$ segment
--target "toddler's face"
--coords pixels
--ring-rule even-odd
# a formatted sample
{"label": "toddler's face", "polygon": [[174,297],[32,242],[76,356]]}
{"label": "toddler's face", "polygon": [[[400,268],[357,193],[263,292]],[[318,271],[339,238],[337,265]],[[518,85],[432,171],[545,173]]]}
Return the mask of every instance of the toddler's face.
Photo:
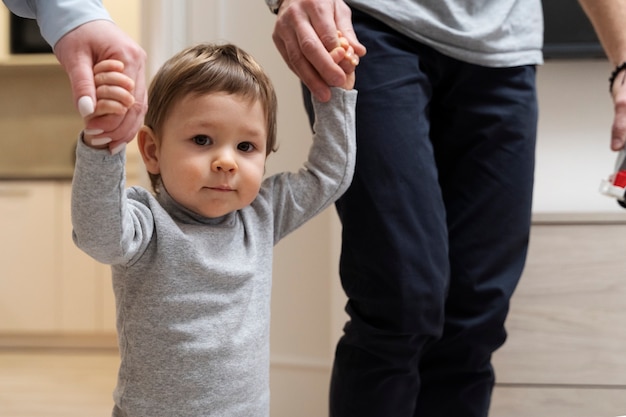
{"label": "toddler's face", "polygon": [[158,161],[156,168],[160,174],[163,185],[172,198],[185,207],[206,217],[218,217],[249,205],[258,195],[265,170],[267,133],[266,119],[261,103],[241,96],[224,93],[211,93],[200,95],[191,95],[183,98],[175,105],[164,123],[162,135],[156,152]]}

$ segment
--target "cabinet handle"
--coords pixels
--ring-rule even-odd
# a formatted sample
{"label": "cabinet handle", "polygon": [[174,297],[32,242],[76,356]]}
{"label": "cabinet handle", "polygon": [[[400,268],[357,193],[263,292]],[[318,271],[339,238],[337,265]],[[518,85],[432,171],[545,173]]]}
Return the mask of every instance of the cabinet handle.
{"label": "cabinet handle", "polygon": [[16,189],[10,188],[0,188],[0,198],[25,198],[29,196],[31,192],[27,189],[23,188],[14,188]]}

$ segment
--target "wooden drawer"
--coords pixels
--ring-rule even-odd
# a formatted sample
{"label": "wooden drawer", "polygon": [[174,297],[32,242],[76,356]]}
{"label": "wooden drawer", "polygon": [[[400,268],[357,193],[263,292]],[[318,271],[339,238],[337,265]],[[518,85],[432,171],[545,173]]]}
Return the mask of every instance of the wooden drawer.
{"label": "wooden drawer", "polygon": [[612,417],[626,415],[626,401],[625,388],[597,387],[593,388],[577,387],[570,388],[553,386],[553,387],[538,386],[504,387],[498,386],[494,391],[494,396],[489,415],[491,417]]}
{"label": "wooden drawer", "polygon": [[507,321],[508,341],[494,356],[497,382],[528,384],[567,384],[591,386],[613,385],[626,387],[626,223],[612,224],[589,223],[585,224],[533,224],[527,265],[521,281],[512,301],[511,310]]}

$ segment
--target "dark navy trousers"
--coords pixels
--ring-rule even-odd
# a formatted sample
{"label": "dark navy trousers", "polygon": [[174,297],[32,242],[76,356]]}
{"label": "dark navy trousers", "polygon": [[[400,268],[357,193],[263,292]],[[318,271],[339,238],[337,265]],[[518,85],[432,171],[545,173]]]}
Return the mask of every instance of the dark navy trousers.
{"label": "dark navy trousers", "polygon": [[530,224],[537,114],[535,67],[489,68],[455,60],[400,34],[376,20],[355,10],[352,18],[358,38],[369,50],[356,70],[357,108],[357,163],[353,184],[336,205],[342,224],[341,281],[348,298],[346,309],[350,319],[338,344],[332,374],[330,398],[330,417],[487,417],[494,378],[490,355],[506,341],[504,323],[512,294],[521,275],[526,255]]}

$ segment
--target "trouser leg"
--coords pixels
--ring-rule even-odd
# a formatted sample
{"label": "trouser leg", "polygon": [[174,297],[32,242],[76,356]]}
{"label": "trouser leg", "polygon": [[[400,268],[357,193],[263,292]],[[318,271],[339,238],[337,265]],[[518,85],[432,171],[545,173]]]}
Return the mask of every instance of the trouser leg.
{"label": "trouser leg", "polygon": [[535,85],[535,70],[532,66],[503,69],[492,69],[466,64],[451,66],[455,81],[447,82],[431,105],[432,134],[447,214],[451,275],[449,293],[446,302],[443,336],[426,348],[420,363],[421,388],[415,416],[487,416],[494,381],[491,354],[504,343],[506,336],[504,324],[512,294],[521,275],[526,255],[530,223],[537,117]]}
{"label": "trouser leg", "polygon": [[350,188],[336,205],[342,222],[342,250],[340,264],[342,284],[349,299],[346,310],[351,318],[338,345],[332,374],[330,400],[330,416],[349,416],[412,416],[420,387],[419,360],[423,345],[440,336],[443,324],[443,309],[449,273],[445,208],[438,180],[433,147],[429,139],[429,121],[427,116],[431,87],[426,75],[419,70],[420,58],[412,49],[411,42],[383,27],[368,31],[362,26],[358,38],[368,46],[367,59],[363,59],[357,70],[357,160],[355,177]]}
{"label": "trouser leg", "polygon": [[349,299],[346,310],[351,318],[337,347],[331,383],[331,417],[339,416],[486,416],[493,384],[491,353],[503,343],[505,336],[503,324],[511,295],[519,277],[525,257],[528,236],[537,109],[534,88],[534,67],[494,70],[459,63],[411,41],[357,12],[354,21],[359,38],[369,49],[357,70],[357,163],[354,183],[337,205],[344,229],[340,269],[342,284]]}

